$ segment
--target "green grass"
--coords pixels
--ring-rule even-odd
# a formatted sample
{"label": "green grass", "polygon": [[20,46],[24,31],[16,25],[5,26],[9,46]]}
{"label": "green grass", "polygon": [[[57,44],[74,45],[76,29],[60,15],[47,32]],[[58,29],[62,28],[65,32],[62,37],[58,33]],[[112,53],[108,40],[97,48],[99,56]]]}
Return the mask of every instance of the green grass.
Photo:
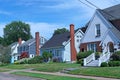
{"label": "green grass", "polygon": [[78,74],[79,75],[80,74],[85,75],[94,76],[107,77],[116,78],[120,78],[120,67],[91,67],[87,68],[87,67],[82,68],[82,67],[76,70],[71,71],[68,73],[73,74]]}
{"label": "green grass", "polygon": [[43,63],[41,64],[10,64],[6,66],[2,66],[2,68],[13,69],[23,69],[34,68],[34,70],[43,71],[52,72],[56,72],[62,70],[66,68],[80,68],[80,64],[64,63]]}
{"label": "green grass", "polygon": [[4,69],[0,69],[0,72],[6,72],[11,70]]}
{"label": "green grass", "polygon": [[13,72],[15,73],[11,73],[14,74],[19,75],[32,77],[45,79],[50,80],[92,80],[94,79],[90,79],[78,78],[70,77],[62,76],[58,76],[45,74],[34,73],[26,72]]}
{"label": "green grass", "polygon": [[47,64],[43,65],[40,67],[34,69],[34,70],[48,72],[57,72],[67,68],[80,68],[80,64],[76,64],[68,63],[55,63],[53,64]]}

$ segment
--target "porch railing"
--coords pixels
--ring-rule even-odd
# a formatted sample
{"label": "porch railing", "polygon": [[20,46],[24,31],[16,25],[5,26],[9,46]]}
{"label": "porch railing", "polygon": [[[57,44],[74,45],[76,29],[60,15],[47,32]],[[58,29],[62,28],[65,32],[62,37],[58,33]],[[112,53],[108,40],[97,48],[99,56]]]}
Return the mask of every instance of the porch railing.
{"label": "porch railing", "polygon": [[95,53],[93,53],[86,58],[84,58],[84,66],[85,66],[92,61],[95,60]]}
{"label": "porch railing", "polygon": [[105,53],[101,56],[100,57],[98,60],[99,60],[99,65],[97,66],[100,66],[102,62],[107,62],[110,58],[110,53]]}

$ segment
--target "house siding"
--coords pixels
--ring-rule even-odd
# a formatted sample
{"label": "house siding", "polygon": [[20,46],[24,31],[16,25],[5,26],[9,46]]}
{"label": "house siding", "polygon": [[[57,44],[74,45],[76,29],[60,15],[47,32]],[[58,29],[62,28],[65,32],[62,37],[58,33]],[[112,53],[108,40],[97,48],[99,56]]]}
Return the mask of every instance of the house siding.
{"label": "house siding", "polygon": [[[96,12],[90,22],[87,29],[83,39],[82,38],[82,43],[85,43],[97,41],[101,41],[102,38],[107,31],[108,30],[107,26],[108,26],[106,22],[105,24],[105,22],[100,15]],[[98,37],[96,37],[96,33],[95,35],[96,31],[96,24],[100,24],[101,35]]]}
{"label": "house siding", "polygon": [[[55,47],[57,48],[53,48],[41,49],[41,53],[45,52],[53,53],[52,54],[52,59],[56,59],[55,58],[59,59],[60,62],[63,62],[64,60],[64,56],[63,58],[64,54],[63,56],[64,52],[64,47]],[[57,52],[58,52],[58,53],[57,54]],[[43,54],[41,54],[41,55],[42,55]]]}
{"label": "house siding", "polygon": [[35,56],[36,52],[36,47],[34,46],[36,46],[35,42],[29,46],[29,54],[34,54]]}

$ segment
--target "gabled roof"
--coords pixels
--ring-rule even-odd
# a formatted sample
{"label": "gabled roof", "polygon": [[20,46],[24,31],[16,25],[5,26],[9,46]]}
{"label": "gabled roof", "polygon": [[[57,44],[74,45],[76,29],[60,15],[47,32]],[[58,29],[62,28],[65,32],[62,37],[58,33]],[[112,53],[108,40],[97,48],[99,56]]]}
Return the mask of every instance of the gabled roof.
{"label": "gabled roof", "polygon": [[48,48],[52,47],[63,46],[62,44],[63,42],[68,40],[70,37],[70,33],[68,32],[66,32],[62,34],[57,34],[53,36],[52,37],[52,38],[45,43],[42,47],[43,48]]}
{"label": "gabled roof", "polygon": [[[63,43],[63,42],[67,42],[70,38],[70,32],[66,32],[61,34],[57,34],[53,36],[52,37],[52,38],[47,41],[41,48],[43,49],[44,48],[49,48],[60,47],[64,46]],[[78,30],[80,30],[84,33],[86,31],[86,27],[81,27],[83,28],[79,28],[75,30],[75,34]]]}
{"label": "gabled roof", "polygon": [[35,41],[35,38],[31,39],[30,39],[23,43],[24,44],[19,45],[19,47],[23,46],[28,45]]}
{"label": "gabled roof", "polygon": [[[31,38],[33,39],[30,39],[24,42],[23,44],[19,45],[19,47],[23,46],[27,46],[25,45],[29,46],[34,43],[35,43],[35,38]],[[40,36],[40,44],[42,45],[47,41],[48,40],[44,38],[44,37]],[[41,42],[41,40],[43,37],[45,41],[45,42]]]}
{"label": "gabled roof", "polygon": [[113,20],[120,19],[120,4],[113,6],[102,10],[98,9],[97,9],[106,19],[110,21]]}
{"label": "gabled roof", "polygon": [[116,29],[120,31],[120,4],[113,6],[102,10],[98,9],[97,10],[102,14],[104,18],[112,24]]}
{"label": "gabled roof", "polygon": [[18,44],[18,42],[15,42],[11,44],[8,46],[11,47]]}

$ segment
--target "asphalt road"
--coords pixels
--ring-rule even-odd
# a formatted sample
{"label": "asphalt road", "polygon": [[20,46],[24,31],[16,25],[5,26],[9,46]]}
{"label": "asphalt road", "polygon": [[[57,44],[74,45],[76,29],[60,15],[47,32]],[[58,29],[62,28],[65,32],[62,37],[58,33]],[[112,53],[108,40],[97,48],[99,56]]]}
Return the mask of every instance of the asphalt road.
{"label": "asphalt road", "polygon": [[11,74],[1,73],[0,74],[0,80],[43,80],[41,79],[35,78],[23,76],[19,76]]}

